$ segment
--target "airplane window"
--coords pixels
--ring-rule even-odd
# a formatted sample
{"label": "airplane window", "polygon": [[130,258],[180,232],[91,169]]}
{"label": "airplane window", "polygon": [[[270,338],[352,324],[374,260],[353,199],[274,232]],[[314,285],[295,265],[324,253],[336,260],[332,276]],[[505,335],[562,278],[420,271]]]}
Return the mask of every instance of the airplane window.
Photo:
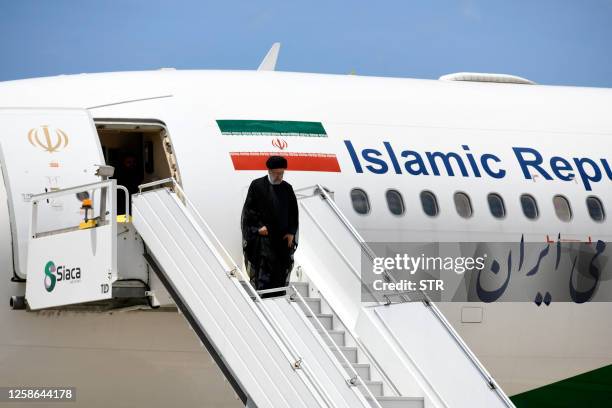
{"label": "airplane window", "polygon": [[457,213],[464,218],[470,218],[473,212],[471,202],[468,195],[464,193],[460,192],[456,192],[454,195],[454,201]]}
{"label": "airplane window", "polygon": [[437,215],[439,211],[437,200],[435,196],[432,192],[427,191],[423,191],[420,195],[423,210],[427,215],[432,217]]}
{"label": "airplane window", "polygon": [[386,198],[389,210],[392,214],[397,215],[402,215],[405,209],[403,199],[399,191],[395,190],[388,190],[386,193]]}
{"label": "airplane window", "polygon": [[355,189],[352,189],[350,194],[353,207],[356,212],[360,214],[368,214],[370,210],[370,205],[368,197],[365,191],[356,187]]}
{"label": "airplane window", "polygon": [[586,199],[586,202],[589,214],[592,219],[599,222],[603,221],[605,218],[605,214],[602,202],[596,197],[591,196]]}
{"label": "airplane window", "polygon": [[553,196],[553,202],[556,214],[560,220],[567,222],[571,220],[572,216],[572,211],[568,200],[564,197],[560,195]]}
{"label": "airplane window", "polygon": [[529,219],[536,219],[539,215],[536,201],[534,197],[528,194],[523,194],[520,198],[522,209],[525,216]]}
{"label": "airplane window", "polygon": [[500,195],[494,193],[490,193],[487,197],[489,208],[492,215],[496,218],[505,218],[505,208],[503,200]]}

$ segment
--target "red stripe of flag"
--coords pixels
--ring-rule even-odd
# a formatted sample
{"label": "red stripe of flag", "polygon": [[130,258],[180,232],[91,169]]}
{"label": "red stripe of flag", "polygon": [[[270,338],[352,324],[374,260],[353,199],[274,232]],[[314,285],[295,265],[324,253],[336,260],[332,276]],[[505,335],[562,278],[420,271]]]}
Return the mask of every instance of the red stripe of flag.
{"label": "red stripe of flag", "polygon": [[288,162],[288,166],[287,170],[304,171],[341,172],[340,167],[336,155],[332,154],[314,153],[288,153],[268,152],[230,152],[231,159],[235,170],[266,170],[266,161],[270,156],[277,155],[285,157]]}

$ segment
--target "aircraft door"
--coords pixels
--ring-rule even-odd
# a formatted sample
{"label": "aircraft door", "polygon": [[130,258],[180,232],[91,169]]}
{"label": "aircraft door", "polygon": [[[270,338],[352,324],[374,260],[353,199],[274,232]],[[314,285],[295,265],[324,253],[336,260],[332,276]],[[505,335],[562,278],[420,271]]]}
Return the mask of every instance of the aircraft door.
{"label": "aircraft door", "polygon": [[[13,244],[14,271],[19,278],[26,278],[27,268],[29,229],[32,215],[31,204],[25,200],[29,195],[53,191],[63,188],[97,182],[101,179],[95,175],[97,165],[105,163],[95,126],[87,110],[67,108],[0,108],[0,160],[7,192]],[[73,195],[49,199],[39,206],[37,223],[39,231],[54,230],[64,225],[73,223],[81,215],[81,202]]]}

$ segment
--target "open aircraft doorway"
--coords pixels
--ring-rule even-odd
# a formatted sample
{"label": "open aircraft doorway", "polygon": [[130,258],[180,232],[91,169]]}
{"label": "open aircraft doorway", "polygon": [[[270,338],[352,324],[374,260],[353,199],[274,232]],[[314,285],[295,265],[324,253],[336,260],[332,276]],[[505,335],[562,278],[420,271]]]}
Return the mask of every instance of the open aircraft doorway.
{"label": "open aircraft doorway", "polygon": [[[114,179],[118,180],[116,184],[125,186],[131,194],[137,193],[138,185],[172,177],[180,183],[180,177],[168,130],[163,122],[155,120],[96,119],[95,122],[106,164],[115,167]],[[124,195],[118,196],[117,208],[118,214],[123,214],[125,210]]]}

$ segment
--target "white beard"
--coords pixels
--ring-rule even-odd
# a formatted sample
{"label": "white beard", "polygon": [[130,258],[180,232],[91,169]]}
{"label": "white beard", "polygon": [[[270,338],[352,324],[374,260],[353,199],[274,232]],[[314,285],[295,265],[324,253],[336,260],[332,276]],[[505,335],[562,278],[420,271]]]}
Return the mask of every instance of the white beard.
{"label": "white beard", "polygon": [[273,180],[270,175],[269,173],[268,175],[268,179],[271,184],[276,185],[280,184],[282,181],[282,177],[279,181],[275,182]]}

